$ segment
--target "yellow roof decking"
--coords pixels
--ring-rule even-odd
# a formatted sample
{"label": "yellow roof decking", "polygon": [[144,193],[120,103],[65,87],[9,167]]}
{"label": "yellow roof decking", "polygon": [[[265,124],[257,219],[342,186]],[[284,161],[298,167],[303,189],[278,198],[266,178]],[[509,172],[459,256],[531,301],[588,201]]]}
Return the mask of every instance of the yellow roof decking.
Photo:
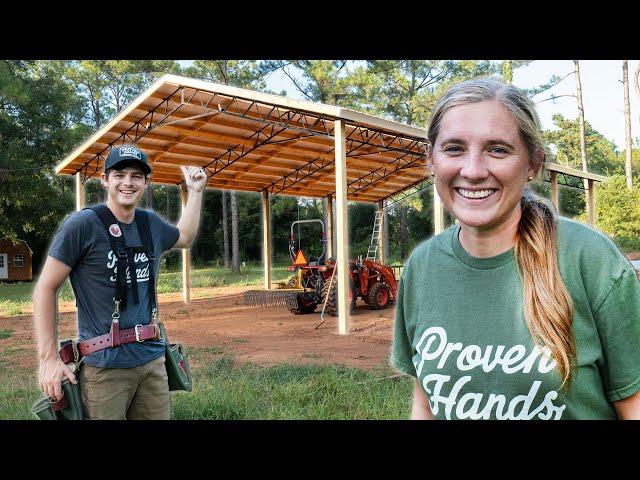
{"label": "yellow roof decking", "polygon": [[426,130],[416,128],[339,107],[303,101],[168,74],[157,81],[112,120],[66,158],[56,168],[56,173],[71,175],[79,173],[85,178],[98,177],[111,147],[124,143],[135,143],[146,152],[153,169],[152,181],[156,183],[178,184],[183,180],[180,165],[193,165],[205,167],[209,177],[207,185],[212,188],[240,190],[310,197],[324,197],[335,192],[334,120],[345,120],[346,130],[348,200],[376,202],[408,189],[426,179]]}

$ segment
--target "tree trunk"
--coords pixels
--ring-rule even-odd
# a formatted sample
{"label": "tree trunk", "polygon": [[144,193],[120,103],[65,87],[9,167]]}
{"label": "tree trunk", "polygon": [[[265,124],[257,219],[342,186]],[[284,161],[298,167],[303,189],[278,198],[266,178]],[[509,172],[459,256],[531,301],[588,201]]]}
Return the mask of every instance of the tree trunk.
{"label": "tree trunk", "polygon": [[223,233],[224,255],[224,268],[229,268],[229,238],[228,231],[227,208],[227,194],[226,190],[222,190],[222,211]]}
{"label": "tree trunk", "polygon": [[389,223],[388,208],[385,207],[384,210],[383,225],[384,247],[384,256],[388,264],[390,262],[389,257],[390,259],[389,234]]}
{"label": "tree trunk", "polygon": [[400,252],[403,263],[406,259],[408,246],[408,223],[407,219],[408,215],[408,209],[406,205],[402,205],[400,210],[401,214],[401,243],[400,241],[401,252]]}
{"label": "tree trunk", "polygon": [[639,100],[640,98],[640,64],[639,62],[635,73],[635,85],[636,93]]}
{"label": "tree trunk", "polygon": [[625,172],[628,189],[631,189],[632,185],[632,146],[631,125],[630,108],[629,93],[628,70],[628,60],[623,60],[623,78],[624,100],[625,125],[626,139],[625,164]]}
{"label": "tree trunk", "polygon": [[146,209],[151,210],[153,209],[153,187],[152,183],[149,183],[146,193]]}
{"label": "tree trunk", "polygon": [[166,200],[165,216],[167,220],[168,222],[170,218],[170,196],[169,191],[170,189],[168,185],[165,186]]}
{"label": "tree trunk", "polygon": [[236,193],[232,190],[230,195],[231,197],[231,205],[232,227],[232,271],[238,273],[240,272],[239,263],[239,249],[238,226],[238,214],[236,197]]}
{"label": "tree trunk", "polygon": [[[582,170],[587,173],[588,167],[586,145],[585,130],[584,111],[582,99],[582,93],[580,75],[579,64],[579,60],[574,60],[576,76],[577,99],[579,116],[579,135],[582,165]],[[591,214],[589,202],[586,200],[586,208],[587,218],[591,218]],[[588,190],[588,179],[583,180],[585,192]]]}
{"label": "tree trunk", "polygon": [[506,82],[511,84],[513,81],[513,61],[511,60],[505,60],[502,64],[502,70],[503,80]]}

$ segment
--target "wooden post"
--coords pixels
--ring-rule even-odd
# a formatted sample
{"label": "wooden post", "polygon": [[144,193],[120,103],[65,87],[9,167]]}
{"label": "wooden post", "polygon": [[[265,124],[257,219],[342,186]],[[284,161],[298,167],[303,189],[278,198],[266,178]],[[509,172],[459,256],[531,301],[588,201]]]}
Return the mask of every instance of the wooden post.
{"label": "wooden post", "polygon": [[[183,296],[183,300],[186,304],[190,302],[190,294],[191,280],[190,276],[191,266],[191,252],[189,248],[184,248],[182,251],[182,274]],[[183,181],[180,185],[182,212],[184,215],[184,210],[186,206],[188,195],[186,184]]]}
{"label": "wooden post", "polygon": [[348,219],[347,208],[346,140],[344,120],[337,120],[334,122],[335,154],[336,207],[336,224],[337,236],[336,240],[337,254],[336,263],[337,271],[335,276],[338,284],[339,333],[343,335],[348,334],[350,330],[350,321],[348,297],[348,291],[350,287],[348,270],[349,266],[348,232],[347,223]]}
{"label": "wooden post", "polygon": [[325,204],[327,208],[326,216],[327,222],[326,229],[327,241],[326,246],[327,250],[326,257],[328,259],[334,257],[334,234],[333,211],[333,199],[332,195],[328,195]]}
{"label": "wooden post", "polygon": [[551,193],[551,201],[555,208],[559,214],[559,196],[557,176],[557,172],[554,171],[550,171]]}
{"label": "wooden post", "polygon": [[587,193],[587,205],[588,221],[590,225],[595,225],[595,209],[594,211],[595,203],[595,187],[594,180],[588,178],[587,182],[588,184]]}
{"label": "wooden post", "polygon": [[270,207],[269,203],[270,197],[268,190],[264,189],[261,196],[262,202],[262,223],[263,221],[262,230],[262,243],[263,241],[262,255],[264,271],[264,289],[271,289],[271,256],[272,258],[270,238],[271,237],[270,224]]}
{"label": "wooden post", "polygon": [[378,243],[379,259],[381,264],[386,264],[385,244],[386,240],[384,235],[385,231],[384,224],[386,219],[386,215],[384,215],[384,209],[386,201],[384,200],[378,202],[377,207],[378,205],[378,211],[383,211],[382,219],[382,223],[380,226],[379,242]]}
{"label": "wooden post", "polygon": [[434,182],[433,187],[433,200],[434,222],[434,234],[440,234],[444,229],[444,209],[443,204],[437,192],[436,186]]}
{"label": "wooden post", "polygon": [[84,208],[86,203],[85,192],[85,186],[80,171],[74,175],[75,177],[75,183],[76,205],[76,211],[80,211]]}

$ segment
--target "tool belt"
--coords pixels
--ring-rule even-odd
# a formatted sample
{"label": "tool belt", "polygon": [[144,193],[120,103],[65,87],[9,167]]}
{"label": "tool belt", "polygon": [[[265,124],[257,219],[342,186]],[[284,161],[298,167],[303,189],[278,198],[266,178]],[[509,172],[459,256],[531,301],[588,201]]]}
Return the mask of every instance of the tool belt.
{"label": "tool belt", "polygon": [[63,346],[59,352],[61,360],[65,363],[78,361],[80,357],[111,347],[116,347],[120,345],[135,342],[142,342],[146,340],[155,340],[160,338],[160,331],[156,322],[145,325],[137,325],[133,328],[120,330],[112,326],[112,332],[91,339],[76,343],[69,343]]}
{"label": "tool belt", "polygon": [[[63,397],[54,402],[48,397],[38,400],[32,405],[31,412],[39,418],[43,420],[84,420],[84,411],[79,383],[73,384],[65,377],[61,383]],[[77,363],[73,362],[69,366],[78,378],[79,367]]]}
{"label": "tool belt", "polygon": [[112,322],[112,327],[110,333],[79,342],[68,340],[61,342],[61,347],[59,351],[60,359],[71,368],[79,383],[73,384],[65,377],[62,382],[63,397],[53,403],[50,398],[46,397],[36,401],[31,408],[32,413],[43,420],[84,420],[84,411],[79,380],[79,373],[84,356],[108,348],[128,343],[159,339],[161,330],[154,317],[149,325],[137,325],[133,328],[120,330],[117,321]]}

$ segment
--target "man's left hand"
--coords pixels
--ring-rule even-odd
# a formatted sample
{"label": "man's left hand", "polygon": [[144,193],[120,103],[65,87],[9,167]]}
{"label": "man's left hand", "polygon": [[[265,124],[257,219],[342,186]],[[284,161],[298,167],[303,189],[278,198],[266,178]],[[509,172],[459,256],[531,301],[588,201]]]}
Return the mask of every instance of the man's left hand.
{"label": "man's left hand", "polygon": [[204,190],[207,182],[207,177],[206,173],[204,169],[199,167],[189,166],[190,167],[181,166],[187,188],[196,192],[200,192]]}

